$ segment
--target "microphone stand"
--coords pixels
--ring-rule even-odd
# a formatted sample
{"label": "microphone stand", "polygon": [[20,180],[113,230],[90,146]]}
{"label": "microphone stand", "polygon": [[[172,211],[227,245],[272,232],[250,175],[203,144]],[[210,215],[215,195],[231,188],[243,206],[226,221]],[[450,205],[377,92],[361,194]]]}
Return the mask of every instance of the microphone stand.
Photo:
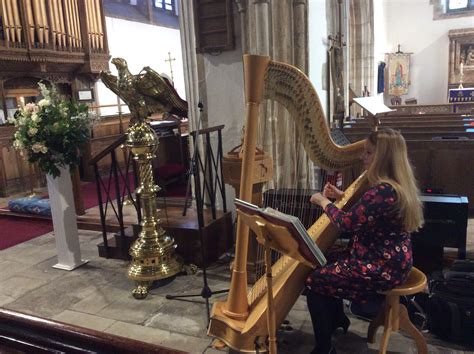
{"label": "microphone stand", "polygon": [[[200,191],[200,187],[197,187],[196,196],[197,211],[198,215],[199,233],[201,253],[203,278],[203,288],[199,294],[175,295],[166,294],[166,299],[172,300],[174,299],[179,300],[185,298],[200,296],[205,299],[207,314],[207,321],[209,324],[210,318],[210,313],[209,298],[213,295],[228,292],[228,289],[216,291],[212,292],[208,284],[207,273],[207,258],[206,245],[202,230],[204,223],[202,214],[203,202],[201,199]],[[198,148],[197,149],[202,118],[203,105],[200,100],[198,104],[199,110],[199,116],[197,128],[194,137],[194,146],[193,155],[190,162],[190,166],[188,174],[188,179],[186,191],[186,195],[183,214],[181,215],[186,216],[188,198],[190,193],[192,175],[199,179],[197,166]]]}
{"label": "microphone stand", "polygon": [[199,100],[198,104],[199,112],[199,116],[198,121],[197,128],[195,132],[193,150],[193,156],[191,157],[190,164],[188,172],[188,178],[186,188],[185,200],[184,205],[183,212],[182,216],[186,216],[188,200],[190,196],[191,186],[191,181],[192,177],[196,175],[197,167],[196,165],[197,149],[199,134],[202,122],[203,103]]}

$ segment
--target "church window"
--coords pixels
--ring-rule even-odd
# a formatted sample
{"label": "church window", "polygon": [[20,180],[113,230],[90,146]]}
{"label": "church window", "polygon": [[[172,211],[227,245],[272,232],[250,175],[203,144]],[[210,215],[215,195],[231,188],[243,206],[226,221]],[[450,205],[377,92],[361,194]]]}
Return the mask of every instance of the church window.
{"label": "church window", "polygon": [[154,0],[154,3],[155,7],[166,11],[174,12],[175,8],[175,0]]}
{"label": "church window", "polygon": [[474,16],[474,0],[430,0],[430,4],[433,5],[433,20],[437,20],[450,19],[456,18]]}
{"label": "church window", "polygon": [[446,12],[470,11],[474,10],[474,0],[445,0],[447,1],[446,8]]}

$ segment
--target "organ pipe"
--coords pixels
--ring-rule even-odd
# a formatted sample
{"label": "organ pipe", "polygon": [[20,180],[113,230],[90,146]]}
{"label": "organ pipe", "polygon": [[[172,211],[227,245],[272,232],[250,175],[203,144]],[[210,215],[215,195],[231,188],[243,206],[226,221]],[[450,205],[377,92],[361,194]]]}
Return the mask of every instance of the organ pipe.
{"label": "organ pipe", "polygon": [[0,13],[6,46],[25,46],[28,42],[32,47],[45,48],[57,47],[57,50],[63,50],[67,48],[81,50],[84,42],[83,36],[87,33],[89,46],[94,50],[104,50],[105,43],[101,0],[0,0]]}

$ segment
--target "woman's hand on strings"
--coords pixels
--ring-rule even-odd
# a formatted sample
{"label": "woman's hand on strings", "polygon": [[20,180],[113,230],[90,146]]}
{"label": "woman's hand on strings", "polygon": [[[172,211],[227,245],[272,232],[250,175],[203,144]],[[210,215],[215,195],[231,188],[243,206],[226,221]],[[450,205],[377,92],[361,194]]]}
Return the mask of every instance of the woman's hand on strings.
{"label": "woman's hand on strings", "polygon": [[310,199],[310,201],[313,205],[314,204],[321,206],[324,209],[327,205],[328,204],[332,202],[320,192],[317,193],[313,194]]}
{"label": "woman's hand on strings", "polygon": [[322,193],[319,192],[312,195],[310,199],[310,203],[318,205],[320,206],[324,209],[331,201],[328,198],[337,200],[343,197],[344,196],[344,192],[340,190],[330,183],[328,182],[325,186]]}
{"label": "woman's hand on strings", "polygon": [[328,182],[327,182],[325,186],[322,194],[327,198],[338,200],[342,198],[344,196],[344,192],[340,190],[332,184]]}

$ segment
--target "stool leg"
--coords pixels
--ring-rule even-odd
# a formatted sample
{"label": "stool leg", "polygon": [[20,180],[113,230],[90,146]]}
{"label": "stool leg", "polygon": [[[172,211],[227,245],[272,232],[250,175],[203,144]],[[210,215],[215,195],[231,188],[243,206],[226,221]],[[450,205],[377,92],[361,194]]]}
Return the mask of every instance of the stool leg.
{"label": "stool leg", "polygon": [[374,343],[375,341],[375,336],[377,331],[379,327],[384,325],[385,321],[386,303],[384,303],[381,307],[376,317],[370,322],[368,330],[367,339],[369,343]]}
{"label": "stool leg", "polygon": [[385,354],[387,350],[390,335],[391,335],[392,328],[393,314],[393,308],[388,304],[387,303],[388,309],[386,311],[383,336],[382,337],[379,353],[380,354]]}
{"label": "stool leg", "polygon": [[398,331],[400,326],[399,323],[400,304],[400,300],[399,296],[387,296],[387,300],[392,311],[392,315],[391,330],[395,332]]}
{"label": "stool leg", "polygon": [[417,348],[419,354],[427,354],[428,352],[426,341],[421,332],[414,326],[410,320],[407,309],[403,304],[400,304],[399,317],[400,329],[404,331],[413,337],[415,341]]}

